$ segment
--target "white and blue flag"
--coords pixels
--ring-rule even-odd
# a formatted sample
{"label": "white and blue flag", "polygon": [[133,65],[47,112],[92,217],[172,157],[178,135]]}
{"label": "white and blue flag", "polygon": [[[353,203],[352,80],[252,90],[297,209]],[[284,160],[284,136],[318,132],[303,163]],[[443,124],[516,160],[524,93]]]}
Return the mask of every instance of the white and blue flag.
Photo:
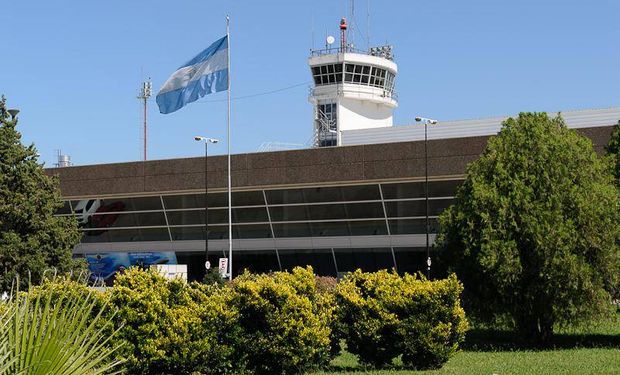
{"label": "white and blue flag", "polygon": [[160,113],[165,114],[171,113],[196,100],[206,95],[228,89],[228,35],[215,42],[192,59],[177,69],[168,79],[158,93],[156,97],[156,101],[159,107]]}

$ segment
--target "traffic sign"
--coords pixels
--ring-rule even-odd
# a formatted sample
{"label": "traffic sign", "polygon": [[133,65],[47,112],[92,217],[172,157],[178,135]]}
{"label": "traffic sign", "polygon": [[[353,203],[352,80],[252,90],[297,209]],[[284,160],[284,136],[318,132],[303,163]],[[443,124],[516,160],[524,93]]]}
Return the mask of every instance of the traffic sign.
{"label": "traffic sign", "polygon": [[228,268],[228,258],[219,258],[219,271],[222,276],[226,275]]}

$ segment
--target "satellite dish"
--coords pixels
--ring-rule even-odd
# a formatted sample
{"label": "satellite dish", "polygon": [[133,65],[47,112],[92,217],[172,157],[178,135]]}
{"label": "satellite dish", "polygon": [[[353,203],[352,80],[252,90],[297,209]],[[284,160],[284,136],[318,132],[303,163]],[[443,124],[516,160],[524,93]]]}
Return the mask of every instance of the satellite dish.
{"label": "satellite dish", "polygon": [[335,42],[335,38],[331,35],[326,38],[326,40],[327,44],[331,45],[332,44]]}

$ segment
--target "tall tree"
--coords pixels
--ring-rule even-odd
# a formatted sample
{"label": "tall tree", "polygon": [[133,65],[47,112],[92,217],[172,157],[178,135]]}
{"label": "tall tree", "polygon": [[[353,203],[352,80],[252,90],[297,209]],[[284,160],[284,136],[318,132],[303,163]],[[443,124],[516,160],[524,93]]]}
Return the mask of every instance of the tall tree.
{"label": "tall tree", "polygon": [[480,319],[489,320],[499,317],[511,317],[520,333],[542,344],[548,344],[552,338],[554,325],[566,325],[611,312],[611,300],[617,293],[620,282],[620,252],[617,241],[620,237],[620,199],[607,163],[594,152],[591,141],[566,127],[561,117],[550,118],[544,113],[522,113],[516,118],[506,120],[500,133],[490,139],[482,156],[468,167],[466,179],[456,194],[455,203],[440,216],[441,232],[437,242],[441,258],[463,281],[468,302],[466,307]]}
{"label": "tall tree", "polygon": [[79,241],[81,236],[74,218],[55,217],[54,213],[63,206],[57,180],[44,174],[43,166],[36,161],[38,156],[34,145],[24,146],[21,142],[21,134],[16,130],[17,120],[7,111],[6,100],[3,96],[0,100],[0,290],[8,291],[18,275],[24,291],[29,283],[39,283],[46,269],[55,268],[59,274],[83,268],[85,263],[72,259],[72,249]]}
{"label": "tall tree", "polygon": [[620,119],[617,124],[613,128],[610,140],[606,148],[606,153],[611,156],[612,160],[614,164],[614,175],[616,179],[617,186],[620,187]]}

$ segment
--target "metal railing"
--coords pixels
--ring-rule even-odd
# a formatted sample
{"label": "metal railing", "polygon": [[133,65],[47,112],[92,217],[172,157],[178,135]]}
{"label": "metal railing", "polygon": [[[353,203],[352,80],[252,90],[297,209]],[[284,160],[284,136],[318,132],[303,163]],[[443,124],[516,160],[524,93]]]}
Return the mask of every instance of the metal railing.
{"label": "metal railing", "polygon": [[[398,95],[395,91],[391,91],[375,86],[362,84],[358,83],[347,82],[343,84],[358,85],[364,87],[370,87],[383,92],[380,94],[365,92],[361,92],[351,89],[345,90],[342,83],[334,83],[338,85],[337,94],[338,96],[342,96],[345,92],[348,93],[357,93],[364,94],[375,95],[386,98],[390,98],[398,102]],[[308,95],[310,99],[316,95],[316,90],[321,87],[328,86],[326,85],[322,85],[317,87],[308,87],[309,91]]]}
{"label": "metal railing", "polygon": [[344,50],[340,47],[330,47],[322,49],[314,50],[311,49],[311,55],[312,57],[316,56],[320,56],[333,54],[340,53],[356,53],[361,54],[370,55],[370,50],[363,50],[355,48],[352,46],[345,46]]}

